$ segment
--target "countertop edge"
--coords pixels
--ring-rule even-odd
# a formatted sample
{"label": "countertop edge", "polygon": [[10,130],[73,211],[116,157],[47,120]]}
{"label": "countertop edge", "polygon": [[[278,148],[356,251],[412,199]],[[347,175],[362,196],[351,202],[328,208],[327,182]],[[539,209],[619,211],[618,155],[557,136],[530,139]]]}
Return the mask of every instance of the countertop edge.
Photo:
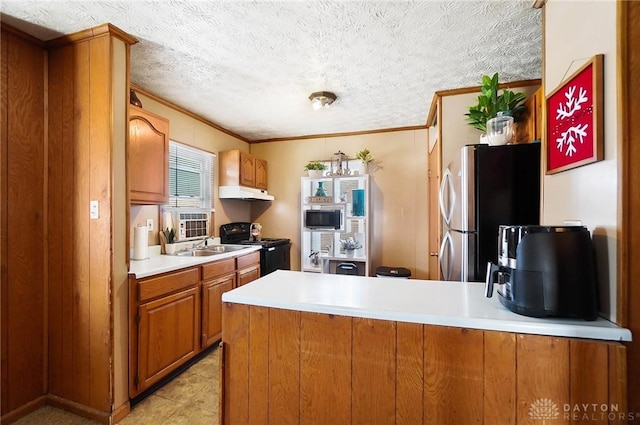
{"label": "countertop edge", "polygon": [[[455,312],[446,311],[442,313],[436,311],[418,311],[414,308],[407,308],[404,312],[400,306],[396,310],[392,306],[388,308],[386,301],[382,304],[373,302],[369,305],[365,300],[352,306],[317,298],[314,292],[332,288],[321,288],[309,280],[303,281],[304,288],[297,298],[286,295],[279,298],[275,285],[273,293],[264,286],[277,281],[279,286],[299,276],[293,274],[303,272],[286,272],[278,271],[269,279],[260,279],[242,287],[222,295],[223,302],[297,311],[412,323],[524,334],[590,339],[613,342],[625,342],[633,340],[630,331],[602,318],[592,322],[580,320],[553,318],[536,319],[511,313],[495,299],[482,298],[473,302],[481,307],[471,317]],[[432,281],[408,280],[417,284],[432,285],[435,292],[439,287],[455,288],[446,286],[460,283]],[[383,281],[377,278],[360,278],[353,281],[355,286],[364,284]],[[344,284],[345,277],[341,277],[340,284]],[[397,293],[395,289],[388,294]],[[386,295],[383,288],[382,298]],[[385,279],[386,283],[394,279]]]}
{"label": "countertop edge", "polygon": [[589,339],[616,342],[629,342],[632,338],[631,332],[627,328],[599,327],[590,327],[586,325],[573,328],[569,332],[565,326],[561,329],[548,322],[549,327],[542,324],[534,324],[518,323],[493,319],[470,319],[458,317],[396,312],[366,311],[333,306],[310,304],[301,304],[294,306],[284,302],[265,302],[264,300],[224,293],[221,298],[223,302],[296,311],[383,320],[439,326],[447,326],[461,328],[539,335]]}
{"label": "countertop edge", "polygon": [[184,257],[160,254],[156,255],[144,260],[131,260],[128,275],[132,276],[138,279],[144,278],[179,270],[225,259],[237,257],[261,250],[261,247],[256,245],[248,245],[244,249],[227,253],[212,256],[192,257]]}

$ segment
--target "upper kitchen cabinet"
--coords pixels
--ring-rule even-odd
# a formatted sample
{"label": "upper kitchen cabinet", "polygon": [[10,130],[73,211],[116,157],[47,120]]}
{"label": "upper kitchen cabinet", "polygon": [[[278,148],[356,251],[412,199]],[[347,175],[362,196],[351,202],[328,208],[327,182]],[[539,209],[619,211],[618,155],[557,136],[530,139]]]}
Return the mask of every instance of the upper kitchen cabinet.
{"label": "upper kitchen cabinet", "polygon": [[130,105],[129,134],[129,157],[128,168],[130,187],[130,203],[135,204],[166,204],[168,200],[168,168],[169,146],[169,121],[161,117],[135,106]]}
{"label": "upper kitchen cabinet", "polygon": [[220,186],[242,186],[267,190],[267,161],[255,157],[247,153],[237,150],[220,152]]}
{"label": "upper kitchen cabinet", "polygon": [[259,158],[254,158],[255,164],[255,187],[259,189],[267,189],[267,161]]}

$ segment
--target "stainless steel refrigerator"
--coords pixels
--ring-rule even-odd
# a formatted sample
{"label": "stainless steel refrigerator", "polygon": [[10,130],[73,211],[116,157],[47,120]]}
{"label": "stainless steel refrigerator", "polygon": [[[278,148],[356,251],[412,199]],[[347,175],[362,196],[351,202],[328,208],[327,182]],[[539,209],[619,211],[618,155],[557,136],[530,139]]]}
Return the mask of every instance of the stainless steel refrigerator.
{"label": "stainless steel refrigerator", "polygon": [[443,234],[439,254],[440,268],[444,280],[457,281],[484,281],[487,262],[497,260],[498,225],[528,225],[539,224],[540,214],[540,143],[512,145],[492,146],[481,144],[464,146],[456,159],[449,164],[443,174],[440,188],[439,201],[443,224]]}

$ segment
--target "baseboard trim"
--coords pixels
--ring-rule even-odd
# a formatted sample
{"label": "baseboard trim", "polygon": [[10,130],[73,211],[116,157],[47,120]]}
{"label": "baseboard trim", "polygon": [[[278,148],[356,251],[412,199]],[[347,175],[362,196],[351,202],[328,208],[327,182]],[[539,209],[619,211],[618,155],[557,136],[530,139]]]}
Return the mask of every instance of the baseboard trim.
{"label": "baseboard trim", "polygon": [[128,400],[120,406],[115,409],[112,413],[112,423],[116,424],[119,422],[129,414],[131,410],[130,402]]}
{"label": "baseboard trim", "polygon": [[88,407],[84,405],[53,395],[47,395],[47,404],[86,418],[90,419],[105,425],[112,425],[112,414],[103,411]]}
{"label": "baseboard trim", "polygon": [[0,417],[0,423],[4,424],[8,424],[12,423],[36,410],[43,407],[47,404],[47,396],[43,395],[8,413]]}

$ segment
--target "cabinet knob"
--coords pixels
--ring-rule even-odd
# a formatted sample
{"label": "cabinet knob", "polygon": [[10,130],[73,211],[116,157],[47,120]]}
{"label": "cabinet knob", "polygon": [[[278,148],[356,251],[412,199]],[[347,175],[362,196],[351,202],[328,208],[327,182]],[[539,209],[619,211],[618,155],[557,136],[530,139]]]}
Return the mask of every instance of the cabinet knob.
{"label": "cabinet knob", "polygon": [[438,257],[438,252],[431,252],[428,254],[432,257]]}

